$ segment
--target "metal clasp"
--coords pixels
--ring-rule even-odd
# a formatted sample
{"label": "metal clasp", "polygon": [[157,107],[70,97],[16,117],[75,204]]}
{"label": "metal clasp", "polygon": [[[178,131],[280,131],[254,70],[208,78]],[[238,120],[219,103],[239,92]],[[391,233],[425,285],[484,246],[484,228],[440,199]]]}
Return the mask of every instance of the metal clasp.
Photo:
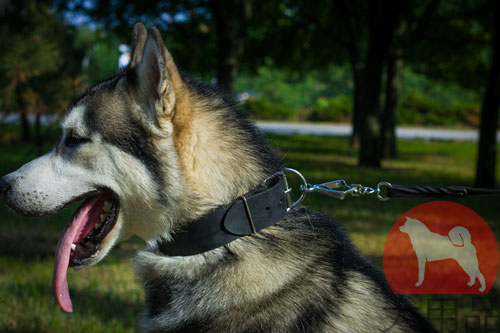
{"label": "metal clasp", "polygon": [[381,191],[382,187],[385,186],[389,187],[393,185],[387,182],[380,182],[375,189],[371,187],[360,185],[362,184],[353,184],[349,185],[343,180],[338,180],[329,182],[315,185],[308,184],[308,186],[301,189],[305,192],[315,192],[329,196],[338,199],[343,200],[347,195],[358,196],[370,195],[375,193],[378,199],[384,201],[390,198],[386,196],[382,196]]}
{"label": "metal clasp", "polygon": [[[382,192],[383,187],[392,187],[391,183],[387,182],[379,182],[376,188],[360,185],[362,184],[354,184],[348,185],[345,180],[338,180],[327,182],[320,184],[312,184],[308,183],[305,177],[297,170],[289,168],[285,168],[279,173],[283,179],[284,189],[287,202],[287,211],[301,204],[309,192],[310,193],[315,192],[332,197],[336,199],[343,200],[348,195],[357,196],[361,196],[373,194],[376,194],[378,199],[382,201],[386,201],[390,199],[387,195],[383,195]],[[288,180],[286,176],[286,172],[290,172],[295,174],[300,178],[301,182],[300,189],[302,193],[298,200],[293,201],[292,194],[292,188],[288,185]],[[267,178],[265,182],[276,175]]]}
{"label": "metal clasp", "polygon": [[301,189],[306,193],[315,192],[329,196],[338,199],[343,200],[347,194],[352,194],[357,188],[350,188],[344,180],[338,180],[315,185],[309,184]]}
{"label": "metal clasp", "polygon": [[343,180],[337,180],[329,182],[315,185],[308,184],[308,187],[303,189],[306,192],[315,192],[319,193],[341,200],[345,199],[346,195],[359,196],[372,194],[378,191],[370,187],[364,186],[360,184],[353,184],[349,185]]}

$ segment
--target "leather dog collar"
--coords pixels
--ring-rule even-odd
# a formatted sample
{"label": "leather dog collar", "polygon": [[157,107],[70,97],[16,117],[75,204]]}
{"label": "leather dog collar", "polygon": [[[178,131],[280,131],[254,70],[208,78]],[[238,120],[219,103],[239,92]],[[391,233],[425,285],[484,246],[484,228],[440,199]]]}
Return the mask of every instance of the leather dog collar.
{"label": "leather dog collar", "polygon": [[160,252],[170,256],[187,256],[202,253],[225,245],[241,237],[248,236],[274,224],[283,219],[290,207],[290,202],[287,197],[289,190],[284,174],[280,172],[267,180],[264,185],[227,204],[214,209],[206,215],[195,221],[191,222],[176,232],[169,241],[162,237],[158,242],[158,248]]}

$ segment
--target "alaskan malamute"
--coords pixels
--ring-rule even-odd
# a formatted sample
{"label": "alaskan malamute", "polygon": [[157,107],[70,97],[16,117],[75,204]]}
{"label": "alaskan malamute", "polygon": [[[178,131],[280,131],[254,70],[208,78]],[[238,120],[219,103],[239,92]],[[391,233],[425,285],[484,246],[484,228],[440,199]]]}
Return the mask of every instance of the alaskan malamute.
{"label": "alaskan malamute", "polygon": [[73,311],[66,276],[68,267],[79,269],[98,263],[116,243],[136,234],[147,242],[147,248],[137,254],[137,271],[143,281],[146,292],[146,307],[140,323],[143,331],[255,332],[429,332],[434,330],[404,297],[393,294],[382,273],[365,260],[353,246],[340,226],[331,218],[300,206],[291,208],[285,188],[280,160],[246,116],[227,98],[212,87],[192,79],[179,72],[157,28],[146,29],[140,22],[134,27],[130,65],[115,76],[91,88],[72,105],[61,123],[63,133],[53,150],[0,179],[0,192],[8,206],[22,214],[34,216],[53,214],[69,203],[84,200],[74,214],[57,246],[53,279],[53,294],[63,311]]}

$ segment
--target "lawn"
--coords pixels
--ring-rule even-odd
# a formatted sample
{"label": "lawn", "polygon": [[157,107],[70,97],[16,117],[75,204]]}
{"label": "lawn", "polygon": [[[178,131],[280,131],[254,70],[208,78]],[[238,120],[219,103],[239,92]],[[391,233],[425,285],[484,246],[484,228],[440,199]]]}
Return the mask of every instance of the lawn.
{"label": "lawn", "polygon": [[[102,262],[96,266],[76,272],[70,270],[68,277],[75,313],[69,314],[63,313],[54,301],[51,291],[53,256],[58,238],[75,207],[69,207],[54,216],[34,219],[17,215],[0,203],[0,332],[117,332],[136,331],[138,315],[142,308],[144,296],[140,282],[133,274],[133,253],[145,244],[136,237],[120,245]],[[400,154],[397,159],[385,161],[381,170],[356,167],[356,153],[350,148],[347,139],[306,136],[279,136],[273,135],[268,138],[284,160],[285,166],[300,170],[311,184],[344,178],[347,182],[374,186],[380,181],[388,181],[395,184],[473,185],[476,146],[471,143],[400,141]],[[372,197],[351,197],[341,201],[316,194],[310,194],[304,204],[336,217],[345,228],[358,248],[378,266],[382,266],[382,253],[386,236],[397,219],[409,209],[430,200],[422,199],[393,199],[383,203]],[[460,306],[457,317],[459,331],[464,331],[469,316],[475,315],[487,324],[488,316],[499,316],[498,307],[489,300],[499,298],[500,280],[497,278],[494,289],[489,293],[494,296],[457,296],[441,297],[412,296],[412,300],[420,307],[425,315],[433,317],[433,309],[442,309],[448,303]],[[33,158],[32,146],[20,143],[15,126],[1,125],[0,130],[0,175],[13,171],[25,162]],[[459,202],[471,208],[481,215],[494,231],[496,238],[500,240],[500,219],[498,215],[498,196],[486,196],[464,199]],[[494,310],[476,315],[474,305],[479,300]],[[440,320],[443,327],[453,328],[453,323]],[[57,134],[55,130],[50,140],[54,140]]]}

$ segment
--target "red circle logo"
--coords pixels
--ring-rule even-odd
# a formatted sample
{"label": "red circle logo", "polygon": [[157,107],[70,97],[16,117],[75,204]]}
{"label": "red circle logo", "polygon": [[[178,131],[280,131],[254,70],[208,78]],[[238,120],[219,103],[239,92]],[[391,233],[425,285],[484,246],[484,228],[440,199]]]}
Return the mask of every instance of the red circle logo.
{"label": "red circle logo", "polygon": [[474,211],[458,203],[443,201],[435,201],[422,204],[410,210],[398,219],[390,231],[385,243],[383,255],[383,266],[386,277],[394,293],[401,294],[485,294],[489,292],[495,280],[499,264],[499,255],[498,248],[494,235],[485,221]]}

